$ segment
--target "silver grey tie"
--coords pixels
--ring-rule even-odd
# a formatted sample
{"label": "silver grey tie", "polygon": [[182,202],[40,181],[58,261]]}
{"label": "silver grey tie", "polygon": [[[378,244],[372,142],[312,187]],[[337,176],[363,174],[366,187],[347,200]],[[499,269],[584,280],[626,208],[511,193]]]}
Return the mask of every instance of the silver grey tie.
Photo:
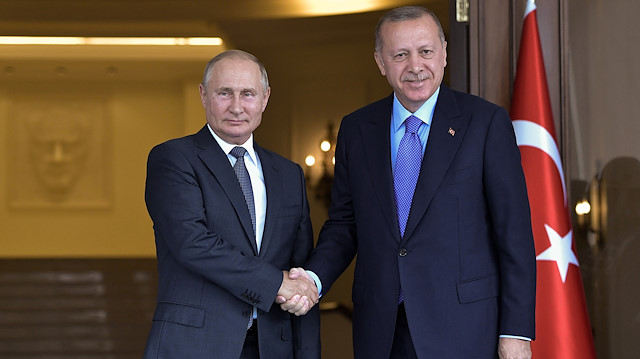
{"label": "silver grey tie", "polygon": [[237,160],[233,168],[236,175],[239,181],[250,215],[253,226],[254,238],[255,240],[256,228],[256,219],[254,199],[250,177],[245,165],[244,158],[245,153],[247,152],[246,149],[240,146],[235,146],[230,152]]}
{"label": "silver grey tie", "polygon": [[[237,160],[233,167],[235,173],[239,181],[250,215],[253,226],[254,239],[255,241],[256,229],[256,220],[254,199],[250,177],[245,165],[244,158],[245,153],[247,152],[246,149],[240,146],[235,146],[230,152]],[[246,327],[250,329],[253,323],[253,312]],[[255,306],[252,312],[256,311]]]}

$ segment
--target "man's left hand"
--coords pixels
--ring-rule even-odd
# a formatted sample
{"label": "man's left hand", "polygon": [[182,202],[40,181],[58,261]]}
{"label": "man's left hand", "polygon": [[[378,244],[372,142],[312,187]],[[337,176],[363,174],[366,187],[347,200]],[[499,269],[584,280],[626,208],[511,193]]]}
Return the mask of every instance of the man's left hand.
{"label": "man's left hand", "polygon": [[530,341],[514,338],[510,338],[503,337],[499,338],[498,353],[500,359],[531,359],[532,355],[531,349],[531,345]]}

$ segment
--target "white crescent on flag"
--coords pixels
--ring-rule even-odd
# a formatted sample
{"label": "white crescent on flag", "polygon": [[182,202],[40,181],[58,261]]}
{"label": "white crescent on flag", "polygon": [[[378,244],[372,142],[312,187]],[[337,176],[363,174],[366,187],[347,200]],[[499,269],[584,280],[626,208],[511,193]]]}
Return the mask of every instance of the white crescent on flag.
{"label": "white crescent on flag", "polygon": [[531,121],[523,120],[512,120],[518,146],[530,146],[539,149],[547,154],[553,161],[556,166],[561,179],[564,196],[565,206],[567,203],[567,197],[564,174],[563,172],[561,158],[556,142],[552,135],[542,126]]}

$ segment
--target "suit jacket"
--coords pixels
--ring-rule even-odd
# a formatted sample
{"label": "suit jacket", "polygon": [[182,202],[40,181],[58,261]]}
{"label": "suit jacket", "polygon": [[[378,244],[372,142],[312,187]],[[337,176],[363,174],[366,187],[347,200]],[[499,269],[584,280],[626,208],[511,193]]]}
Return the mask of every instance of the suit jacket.
{"label": "suit jacket", "polygon": [[535,256],[526,186],[511,121],[505,110],[480,98],[441,87],[404,237],[400,236],[395,205],[390,148],[390,125],[393,95],[358,110],[343,119],[337,141],[335,173],[329,217],[320,234],[318,244],[306,266],[320,277],[325,292],[349,264],[357,253],[353,287],[354,348],[355,358],[388,358],[393,339],[400,287],[402,287],[408,322],[416,352],[420,358],[495,358],[499,334],[534,337],[535,275]]}
{"label": "suit jacket", "polygon": [[274,300],[283,278],[282,270],[303,265],[313,247],[313,240],[303,172],[297,164],[255,145],[255,149],[261,161],[267,196],[267,209],[261,251],[257,252],[250,215],[238,181],[227,157],[206,126],[196,134],[166,142],[153,148],[149,154],[145,200],[155,231],[159,278],[157,304],[144,358],[195,359],[239,358],[243,345],[253,306],[258,308],[259,349],[262,359],[303,358],[320,358],[319,317],[317,309],[300,318],[281,310]]}

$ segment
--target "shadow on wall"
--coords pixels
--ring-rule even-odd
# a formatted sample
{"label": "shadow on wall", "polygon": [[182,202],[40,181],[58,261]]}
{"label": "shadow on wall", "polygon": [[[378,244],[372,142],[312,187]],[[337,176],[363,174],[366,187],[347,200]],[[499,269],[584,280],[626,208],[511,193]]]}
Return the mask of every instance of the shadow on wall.
{"label": "shadow on wall", "polygon": [[636,342],[640,335],[640,286],[640,268],[638,260],[640,256],[640,161],[632,157],[619,157],[608,162],[600,172],[588,183],[574,183],[574,187],[586,188],[585,193],[576,193],[577,203],[588,199],[589,211],[574,218],[577,223],[575,230],[576,244],[578,248],[588,307],[593,330],[597,356],[602,359],[631,359],[640,357],[640,348]]}

